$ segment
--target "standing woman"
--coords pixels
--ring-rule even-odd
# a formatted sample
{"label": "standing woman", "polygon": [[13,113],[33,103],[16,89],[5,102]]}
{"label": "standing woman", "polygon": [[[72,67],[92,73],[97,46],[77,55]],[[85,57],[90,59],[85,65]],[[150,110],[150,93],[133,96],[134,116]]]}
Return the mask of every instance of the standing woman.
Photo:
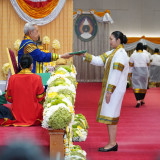
{"label": "standing woman", "polygon": [[136,108],[138,108],[140,107],[140,103],[141,105],[145,104],[144,100],[146,92],[147,92],[148,76],[148,69],[149,63],[150,61],[148,56],[143,51],[143,45],[142,43],[138,43],[136,47],[136,52],[133,53],[130,58],[129,63],[130,67],[130,71],[129,75],[131,75],[132,85],[137,102]]}
{"label": "standing woman", "polygon": [[127,79],[129,69],[128,56],[126,52],[123,47],[123,44],[127,43],[127,38],[123,33],[119,31],[116,31],[111,34],[110,39],[110,44],[113,49],[99,56],[94,56],[88,53],[84,54],[84,61],[88,61],[90,64],[98,66],[104,66],[105,70],[105,71],[102,84],[102,89],[101,96],[98,109],[96,121],[102,123],[107,124],[108,131],[109,137],[109,142],[103,147],[99,148],[99,151],[103,152],[116,151],[118,150],[118,145],[116,141],[117,130],[117,126],[119,119],[121,107],[122,102],[125,91],[126,91]]}
{"label": "standing woman", "polygon": [[154,53],[151,57],[151,58],[150,62],[151,60],[150,67],[150,82],[151,82],[157,86],[155,87],[159,87],[160,81],[160,60],[159,49],[157,48],[155,48]]}

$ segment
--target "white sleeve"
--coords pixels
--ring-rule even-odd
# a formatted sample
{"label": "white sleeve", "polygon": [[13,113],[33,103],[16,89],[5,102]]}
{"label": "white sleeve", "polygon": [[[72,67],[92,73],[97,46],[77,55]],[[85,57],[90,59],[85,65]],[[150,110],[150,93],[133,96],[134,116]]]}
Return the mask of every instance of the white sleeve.
{"label": "white sleeve", "polygon": [[93,65],[98,66],[104,66],[107,58],[109,56],[107,55],[109,54],[105,53],[99,56],[95,56],[88,53],[87,54],[86,52],[85,57],[83,57],[83,60],[88,62]]}

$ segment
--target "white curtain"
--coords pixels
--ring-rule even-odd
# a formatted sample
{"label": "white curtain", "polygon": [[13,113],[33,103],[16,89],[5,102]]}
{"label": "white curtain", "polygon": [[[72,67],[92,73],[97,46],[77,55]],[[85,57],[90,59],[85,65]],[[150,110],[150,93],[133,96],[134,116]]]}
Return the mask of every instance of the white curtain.
{"label": "white curtain", "polygon": [[[73,49],[74,51],[85,50],[89,53],[97,56],[109,50],[109,23],[103,22],[104,23],[97,22],[98,27],[98,31],[97,34],[94,39],[88,42],[81,41],[77,36],[75,32],[74,31],[73,44]],[[80,82],[101,82],[103,77],[104,71],[104,67],[99,67],[88,64],[90,63],[84,62],[83,63],[82,56],[74,56],[73,62],[76,67],[77,71],[77,81]]]}

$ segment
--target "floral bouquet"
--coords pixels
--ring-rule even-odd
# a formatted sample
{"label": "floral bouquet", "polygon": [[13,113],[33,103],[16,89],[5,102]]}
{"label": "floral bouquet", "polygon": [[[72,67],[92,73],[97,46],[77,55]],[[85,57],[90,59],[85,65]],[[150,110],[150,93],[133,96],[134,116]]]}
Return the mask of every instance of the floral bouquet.
{"label": "floral bouquet", "polygon": [[73,141],[80,141],[78,142],[84,141],[86,140],[88,133],[87,129],[89,128],[88,125],[87,121],[84,115],[80,114],[76,114],[75,117],[72,127],[73,133]]}

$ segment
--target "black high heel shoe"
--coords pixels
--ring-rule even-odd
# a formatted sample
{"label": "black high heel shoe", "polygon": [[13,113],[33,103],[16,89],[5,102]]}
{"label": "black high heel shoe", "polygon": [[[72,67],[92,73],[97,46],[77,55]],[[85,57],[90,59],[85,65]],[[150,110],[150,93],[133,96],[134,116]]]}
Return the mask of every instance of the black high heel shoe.
{"label": "black high heel shoe", "polygon": [[137,103],[136,108],[139,108],[140,107],[140,103]]}
{"label": "black high heel shoe", "polygon": [[111,148],[107,149],[106,149],[103,147],[99,148],[99,151],[102,152],[107,152],[114,151],[118,151],[118,144],[116,142],[116,145]]}
{"label": "black high heel shoe", "polygon": [[145,102],[141,101],[141,105],[145,104]]}

